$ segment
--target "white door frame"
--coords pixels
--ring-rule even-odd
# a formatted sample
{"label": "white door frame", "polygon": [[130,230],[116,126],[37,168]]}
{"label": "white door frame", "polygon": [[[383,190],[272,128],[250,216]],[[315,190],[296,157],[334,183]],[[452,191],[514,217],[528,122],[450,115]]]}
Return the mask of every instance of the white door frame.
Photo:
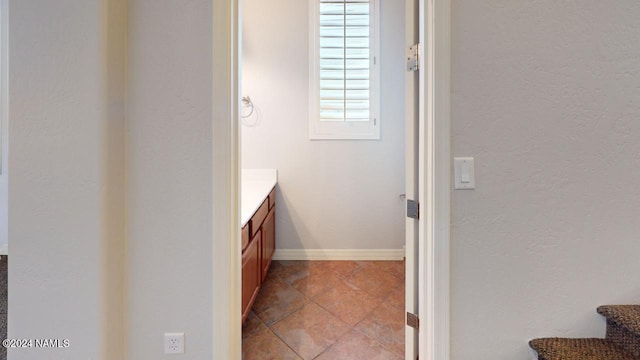
{"label": "white door frame", "polygon": [[450,153],[450,113],[451,23],[451,0],[420,0],[419,20],[420,26],[419,33],[421,46],[419,91],[420,95],[419,117],[420,121],[419,152],[424,160],[419,163],[419,201],[421,205],[421,213],[425,215],[419,222],[419,230],[421,246],[419,252],[419,316],[421,320],[419,335],[419,353],[421,359],[436,360],[446,360],[450,358],[450,195],[451,188],[450,183],[451,160]]}
{"label": "white door frame", "polygon": [[213,154],[213,181],[212,185],[213,219],[213,282],[211,290],[213,294],[212,345],[212,359],[241,359],[241,247],[239,195],[240,186],[239,171],[239,113],[240,85],[239,68],[240,61],[239,36],[240,29],[239,18],[240,0],[213,0],[212,28],[213,50],[212,108],[214,116],[212,120]]}
{"label": "white door frame", "polygon": [[[420,358],[428,360],[449,360],[449,296],[450,182],[450,0],[420,0],[420,40],[422,47],[420,85],[421,102],[425,105],[420,107],[421,141],[420,151],[426,161],[421,162],[420,170],[425,175],[419,185],[423,220],[419,226],[423,245],[420,255],[419,274],[422,279],[419,283],[419,315],[422,320],[419,338]],[[239,39],[240,25],[239,12],[240,0],[213,0],[213,72],[212,87],[214,163],[213,168],[213,244],[214,254],[212,291],[213,295],[213,359],[241,359],[240,273],[239,170],[239,64],[240,58]]]}
{"label": "white door frame", "polygon": [[[419,95],[418,87],[420,73],[406,70],[405,79],[405,185],[406,201],[413,200],[418,201],[418,162],[420,157],[418,153]],[[418,275],[419,221],[408,217],[405,220],[405,309],[407,313],[419,315],[418,288]],[[418,20],[419,0],[405,0],[405,49],[419,42]],[[415,360],[418,356],[418,330],[405,324],[405,358]]]}

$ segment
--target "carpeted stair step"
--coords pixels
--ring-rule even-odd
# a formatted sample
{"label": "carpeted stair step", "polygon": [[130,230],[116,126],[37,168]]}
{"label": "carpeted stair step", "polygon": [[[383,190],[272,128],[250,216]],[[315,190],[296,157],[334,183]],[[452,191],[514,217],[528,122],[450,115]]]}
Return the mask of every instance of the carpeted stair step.
{"label": "carpeted stair step", "polygon": [[625,349],[636,357],[640,358],[640,305],[608,305],[598,307],[597,312],[606,317],[607,321],[606,339],[618,346]]}
{"label": "carpeted stair step", "polygon": [[589,338],[585,339],[553,338],[541,338],[532,340],[529,343],[530,347],[538,353],[538,360],[640,360],[638,357],[619,347],[611,342],[604,339]]}

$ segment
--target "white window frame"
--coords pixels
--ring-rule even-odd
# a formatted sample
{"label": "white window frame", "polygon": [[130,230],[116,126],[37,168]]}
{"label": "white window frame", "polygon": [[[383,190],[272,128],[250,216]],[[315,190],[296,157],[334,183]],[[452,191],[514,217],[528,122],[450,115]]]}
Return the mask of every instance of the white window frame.
{"label": "white window frame", "polygon": [[310,0],[309,9],[310,22],[309,53],[310,57],[309,84],[309,139],[314,140],[380,140],[380,108],[379,104],[380,84],[380,59],[379,52],[380,36],[379,32],[380,26],[380,15],[379,6],[380,0],[370,0],[370,65],[369,108],[370,113],[369,121],[346,121],[340,122],[320,121],[319,112],[320,93],[319,88],[319,44],[320,40],[319,31],[319,0]]}

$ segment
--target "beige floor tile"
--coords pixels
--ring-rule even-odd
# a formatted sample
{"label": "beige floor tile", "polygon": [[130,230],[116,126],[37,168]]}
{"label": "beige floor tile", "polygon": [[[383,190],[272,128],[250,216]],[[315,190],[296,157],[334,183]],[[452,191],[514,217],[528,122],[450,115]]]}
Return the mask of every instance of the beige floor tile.
{"label": "beige floor tile", "polygon": [[403,309],[392,306],[385,302],[372,311],[367,317],[355,326],[356,329],[367,335],[380,343],[388,350],[400,355],[404,356],[404,313]]}
{"label": "beige floor tile", "polygon": [[385,301],[386,302],[393,306],[403,309],[405,308],[405,288],[404,284],[403,284],[393,291],[391,293],[387,298]]}
{"label": "beige floor tile", "polygon": [[275,334],[300,356],[306,360],[310,360],[314,358],[337,340],[341,336],[352,328],[316,304],[314,303],[309,303],[299,310],[278,322],[271,327]]}
{"label": "beige floor tile", "polygon": [[344,279],[353,286],[365,291],[374,297],[384,298],[390,294],[394,290],[404,283],[405,281],[375,266],[365,266],[355,271],[349,276]]}
{"label": "beige floor tile", "polygon": [[362,290],[349,286],[344,282],[342,282],[332,287],[325,292],[313,298],[315,302],[346,323],[353,326],[361,320],[367,315],[376,307],[381,303],[382,299],[373,296]]}
{"label": "beige floor tile", "polygon": [[251,311],[245,320],[242,329],[243,341],[258,333],[267,328],[267,326],[257,317],[253,311]]}
{"label": "beige floor tile", "polygon": [[274,264],[277,264],[272,272],[274,275],[279,277],[287,283],[290,284],[297,280],[305,277],[309,275],[310,269],[310,261],[274,261]]}
{"label": "beige floor tile", "polygon": [[348,276],[360,267],[357,262],[348,260],[342,261],[315,261],[311,262],[311,267],[323,269],[333,272],[337,276],[341,278]]}
{"label": "beige floor tile", "polygon": [[300,357],[296,354],[269,329],[265,328],[243,342],[242,347],[242,356],[243,360],[300,360]]}
{"label": "beige floor tile", "polygon": [[252,308],[254,313],[268,326],[301,308],[310,301],[304,295],[287,283],[276,277],[268,277],[268,281],[264,283],[256,300]]}
{"label": "beige floor tile", "polygon": [[308,276],[295,280],[292,284],[292,286],[309,298],[313,298],[340,284],[341,280],[332,272],[317,272],[311,271]]}
{"label": "beige floor tile", "polygon": [[363,334],[356,330],[352,330],[341,338],[333,345],[319,356],[316,360],[402,360],[401,357],[384,349],[381,344]]}
{"label": "beige floor tile", "polygon": [[374,265],[376,267],[391,274],[404,280],[405,276],[405,261],[376,261]]}
{"label": "beige floor tile", "polygon": [[356,360],[360,359],[387,360],[403,359],[404,346],[404,261],[274,261],[251,312],[243,327],[243,359],[285,359]]}

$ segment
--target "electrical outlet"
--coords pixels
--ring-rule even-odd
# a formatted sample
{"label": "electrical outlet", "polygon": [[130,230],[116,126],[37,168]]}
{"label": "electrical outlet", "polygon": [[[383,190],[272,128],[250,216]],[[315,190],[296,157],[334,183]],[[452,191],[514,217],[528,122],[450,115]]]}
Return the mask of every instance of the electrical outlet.
{"label": "electrical outlet", "polygon": [[184,341],[184,333],[164,333],[164,354],[182,354],[185,352]]}

